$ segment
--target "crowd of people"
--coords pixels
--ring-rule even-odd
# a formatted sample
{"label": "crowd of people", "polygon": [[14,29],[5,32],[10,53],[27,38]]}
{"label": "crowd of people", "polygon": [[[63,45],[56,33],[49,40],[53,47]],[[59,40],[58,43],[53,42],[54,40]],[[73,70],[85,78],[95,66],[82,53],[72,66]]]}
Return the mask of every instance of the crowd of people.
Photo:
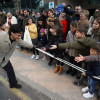
{"label": "crowd of people", "polygon": [[[11,44],[14,40],[18,40],[13,38],[14,34],[12,33],[19,33],[20,31],[21,35],[17,34],[23,41],[24,37],[25,29],[28,28],[28,29],[33,46],[30,47],[31,49],[28,48],[27,44],[23,46],[24,45],[20,45],[20,50],[24,50],[25,53],[29,53],[31,50],[32,52],[31,60],[35,58],[37,61],[39,58],[39,51],[35,48],[39,48],[44,51],[48,52],[52,54],[56,57],[62,58],[63,60],[65,55],[68,57],[70,62],[85,69],[86,71],[81,74],[80,72],[76,70],[71,67],[68,67],[68,69],[65,74],[71,74],[71,76],[75,76],[76,74],[76,78],[80,80],[74,82],[75,85],[79,86],[83,84],[83,81],[87,81],[87,76],[88,78],[88,86],[82,89],[83,92],[88,92],[83,94],[84,99],[85,98],[89,98],[93,97],[95,90],[97,82],[99,83],[99,80],[96,79],[92,76],[100,76],[100,9],[96,9],[93,16],[89,16],[89,11],[85,9],[81,9],[83,8],[79,5],[76,5],[74,10],[71,9],[71,5],[66,6],[66,2],[61,4],[64,5],[64,11],[58,14],[55,13],[55,9],[43,10],[43,12],[42,13],[38,12],[37,13],[33,11],[32,14],[27,9],[23,10],[22,9],[17,11],[15,15],[14,15],[10,12],[6,13],[7,18],[5,24],[2,24],[5,22],[0,23],[0,27],[2,31],[6,32],[10,32],[11,40]],[[55,66],[57,67],[54,69],[54,73],[58,73],[60,75],[62,74],[64,69],[63,68],[64,63],[60,62],[61,61],[56,61]],[[15,80],[15,85],[10,85],[14,83],[9,84],[11,88],[15,86],[16,87],[21,87],[19,83],[18,85],[14,74],[14,78],[8,81]],[[50,58],[48,65],[51,65],[53,62],[53,58]],[[18,29],[13,26],[19,25],[19,26],[21,30],[15,30]],[[46,60],[46,56],[44,53],[43,56],[42,60]],[[99,97],[98,100],[100,100],[100,88],[98,93]],[[1,16],[5,17],[3,13],[0,13],[0,17]],[[11,65],[10,60],[7,65],[7,66]],[[5,61],[5,57],[4,57],[2,61]],[[8,73],[8,77],[10,77],[9,75]],[[3,19],[0,19],[1,20],[3,21]],[[90,56],[87,55],[91,54],[90,55]]]}

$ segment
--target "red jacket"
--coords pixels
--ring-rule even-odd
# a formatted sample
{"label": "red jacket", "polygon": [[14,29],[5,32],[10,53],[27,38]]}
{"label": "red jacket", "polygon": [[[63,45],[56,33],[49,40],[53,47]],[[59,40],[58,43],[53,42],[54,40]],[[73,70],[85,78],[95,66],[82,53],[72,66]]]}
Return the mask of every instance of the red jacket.
{"label": "red jacket", "polygon": [[68,22],[65,20],[61,20],[61,22],[63,25],[63,37],[65,41],[66,39],[66,31],[68,26]]}

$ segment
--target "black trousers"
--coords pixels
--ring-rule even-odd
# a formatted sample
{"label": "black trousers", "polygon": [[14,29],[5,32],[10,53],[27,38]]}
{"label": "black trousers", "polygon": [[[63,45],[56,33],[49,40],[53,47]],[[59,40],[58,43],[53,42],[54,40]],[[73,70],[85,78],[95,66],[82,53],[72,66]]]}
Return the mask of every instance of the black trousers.
{"label": "black trousers", "polygon": [[14,70],[12,65],[10,61],[6,64],[7,65],[2,68],[7,72],[7,74],[10,86],[14,86],[18,83],[17,82]]}

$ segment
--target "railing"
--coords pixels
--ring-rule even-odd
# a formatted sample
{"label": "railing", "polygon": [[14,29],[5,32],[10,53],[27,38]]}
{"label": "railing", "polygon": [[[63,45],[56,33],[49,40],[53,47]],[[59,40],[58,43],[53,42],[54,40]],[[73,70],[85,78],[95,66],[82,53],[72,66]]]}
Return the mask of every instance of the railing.
{"label": "railing", "polygon": [[[36,48],[37,50],[53,58],[60,61],[61,62],[62,62],[67,65],[73,68],[74,68],[79,71],[82,72],[87,71],[85,69],[81,68],[80,67],[68,62],[69,61],[66,61],[60,58],[54,57],[55,56],[47,52],[40,50],[42,49]],[[98,76],[92,76],[95,78],[99,80],[100,80],[100,76],[96,77]]]}

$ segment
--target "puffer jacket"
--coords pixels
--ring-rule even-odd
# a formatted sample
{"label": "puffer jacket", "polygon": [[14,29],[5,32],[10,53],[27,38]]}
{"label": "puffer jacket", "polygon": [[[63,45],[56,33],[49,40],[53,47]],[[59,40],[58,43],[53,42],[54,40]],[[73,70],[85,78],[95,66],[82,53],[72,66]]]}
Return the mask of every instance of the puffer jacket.
{"label": "puffer jacket", "polygon": [[94,62],[89,62],[87,66],[86,75],[91,77],[94,76],[100,76],[100,61],[96,62],[98,61],[92,61]]}

